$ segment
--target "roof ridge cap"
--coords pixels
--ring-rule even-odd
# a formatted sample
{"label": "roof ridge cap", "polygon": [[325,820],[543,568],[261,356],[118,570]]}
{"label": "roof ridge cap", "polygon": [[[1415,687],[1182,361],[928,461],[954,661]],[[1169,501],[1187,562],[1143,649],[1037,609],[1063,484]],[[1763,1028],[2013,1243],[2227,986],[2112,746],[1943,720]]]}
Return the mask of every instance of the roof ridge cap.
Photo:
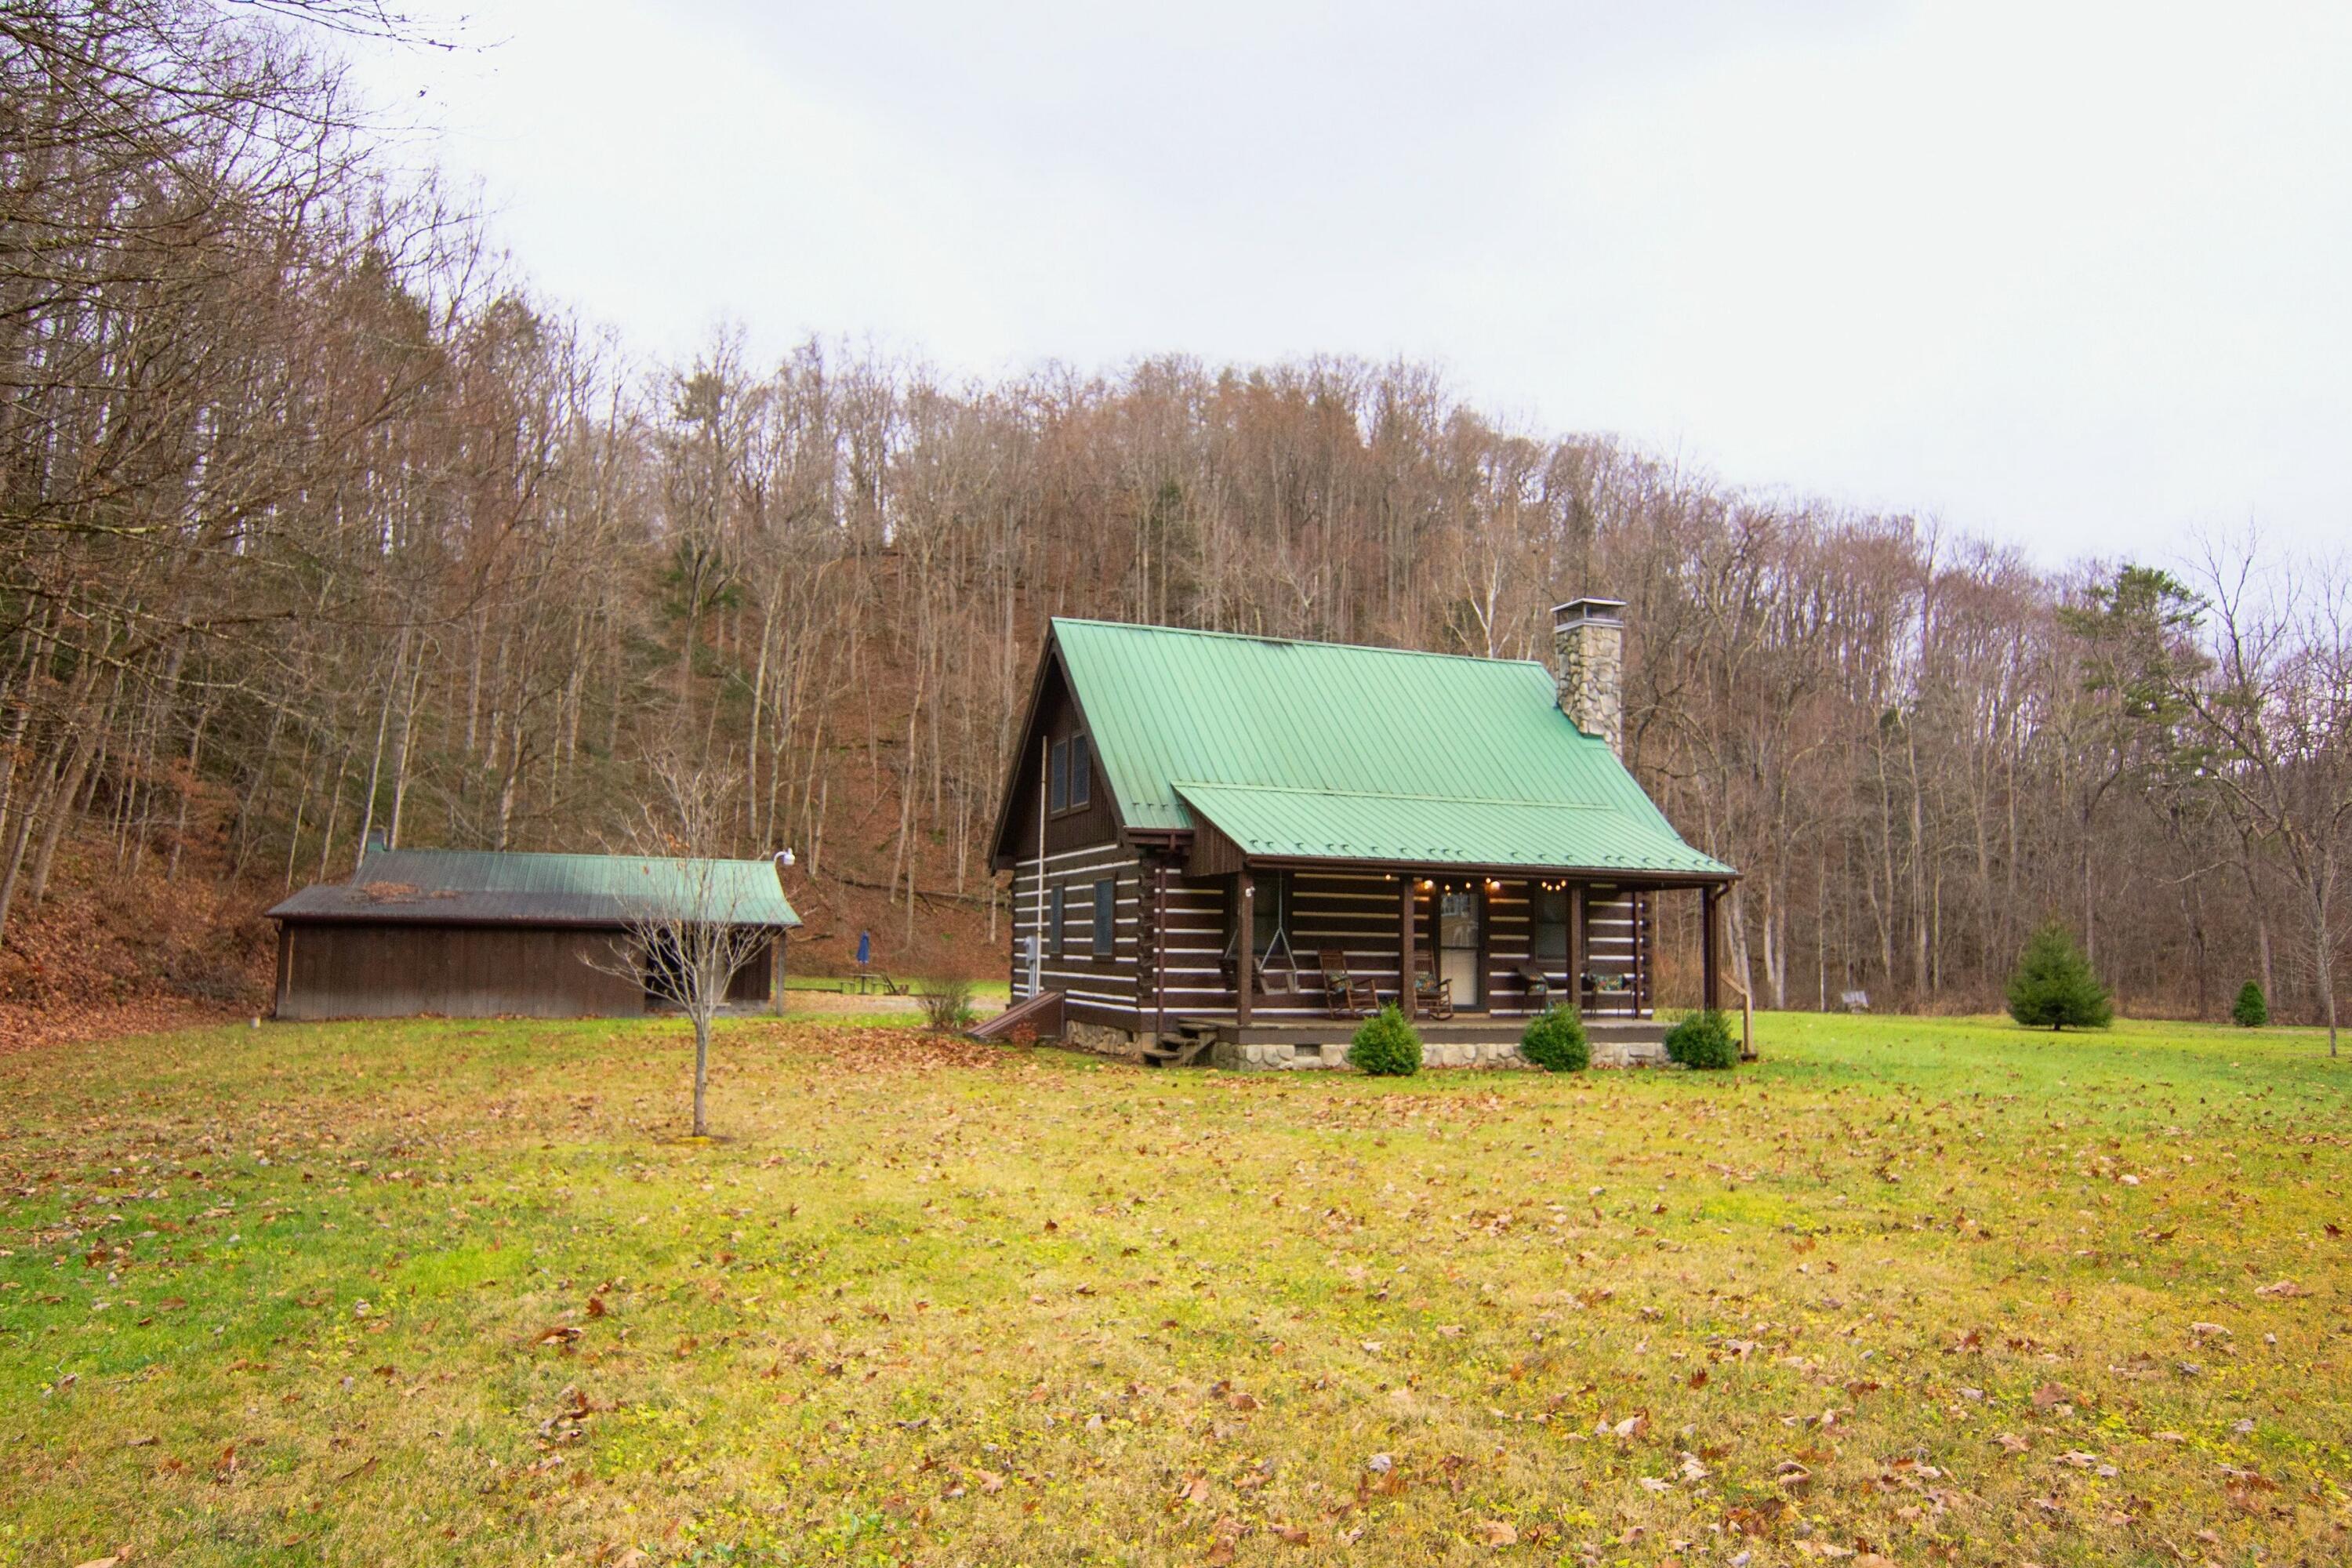
{"label": "roof ridge cap", "polygon": [[1124,622],[1093,617],[1055,616],[1048,618],[1050,626],[1084,626],[1127,631],[1151,632],[1236,641],[1388,654],[1481,665],[1545,667],[1539,658],[1501,658],[1427,649],[1175,626],[1158,623]]}

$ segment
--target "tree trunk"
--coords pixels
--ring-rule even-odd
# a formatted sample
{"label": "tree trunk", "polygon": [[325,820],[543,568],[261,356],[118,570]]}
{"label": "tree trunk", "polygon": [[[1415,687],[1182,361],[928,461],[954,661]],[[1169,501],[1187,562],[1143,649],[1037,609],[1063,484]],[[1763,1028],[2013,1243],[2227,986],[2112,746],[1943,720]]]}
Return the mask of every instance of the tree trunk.
{"label": "tree trunk", "polygon": [[699,1138],[708,1136],[706,1111],[707,1072],[710,1030],[710,1017],[707,1006],[697,1006],[693,1016],[695,1040],[695,1062],[692,1110],[692,1136]]}
{"label": "tree trunk", "polygon": [[98,750],[100,723],[96,718],[88,723],[78,743],[67,773],[53,798],[48,817],[34,862],[26,894],[32,907],[37,910],[44,899],[55,857],[84,778]]}

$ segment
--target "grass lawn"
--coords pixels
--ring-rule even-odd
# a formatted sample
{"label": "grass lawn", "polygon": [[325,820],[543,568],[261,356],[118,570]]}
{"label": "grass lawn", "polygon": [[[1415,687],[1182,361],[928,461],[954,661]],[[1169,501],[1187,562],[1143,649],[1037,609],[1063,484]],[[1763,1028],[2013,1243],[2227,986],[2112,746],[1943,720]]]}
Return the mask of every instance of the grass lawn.
{"label": "grass lawn", "polygon": [[2352,1559],[2352,1071],[2309,1033],[2125,1025],[2110,1035],[2049,1037],[1982,1021],[1761,1017],[1763,1064],[1733,1073],[1435,1074],[1407,1081],[1137,1070],[841,1023],[746,1021],[722,1028],[710,1100],[721,1144],[681,1144],[689,1046],[678,1026],[429,1023],[239,1027],[73,1047],[0,1061],[0,1563],[2313,1563]]}

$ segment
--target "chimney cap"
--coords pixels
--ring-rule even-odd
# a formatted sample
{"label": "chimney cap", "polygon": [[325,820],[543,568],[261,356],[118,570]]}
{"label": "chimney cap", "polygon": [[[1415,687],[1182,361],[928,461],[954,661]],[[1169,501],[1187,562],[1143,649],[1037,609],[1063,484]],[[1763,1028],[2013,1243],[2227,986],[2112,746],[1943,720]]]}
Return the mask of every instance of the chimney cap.
{"label": "chimney cap", "polygon": [[1622,612],[1626,601],[1603,596],[1587,595],[1556,605],[1552,611],[1556,629],[1580,623],[1622,625]]}

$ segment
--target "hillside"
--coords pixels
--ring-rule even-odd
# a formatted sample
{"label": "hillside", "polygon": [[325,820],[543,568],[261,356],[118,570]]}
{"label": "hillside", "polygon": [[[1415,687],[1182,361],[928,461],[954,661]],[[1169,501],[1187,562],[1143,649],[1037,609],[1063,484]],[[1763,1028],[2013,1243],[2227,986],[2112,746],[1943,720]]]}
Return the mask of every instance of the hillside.
{"label": "hillside", "polygon": [[2352,626],[2334,563],[2218,559],[2200,583],[2116,562],[2052,572],[1947,525],[1758,491],[1595,434],[1535,429],[1482,408],[1426,365],[1324,357],[1259,365],[1167,358],[951,379],[913,358],[816,341],[756,363],[735,331],[681,359],[650,361],[530,287],[430,183],[405,179],[341,107],[332,53],[242,8],[161,0],[125,8],[38,5],[11,25],[6,100],[37,159],[0,162],[9,234],[29,237],[0,294],[0,985],[17,1006],[86,1006],[128,993],[208,998],[251,962],[251,914],[290,884],[343,872],[373,829],[411,847],[591,849],[660,839],[648,779],[680,765],[728,790],[733,853],[800,852],[804,963],[839,969],[862,928],[891,967],[992,970],[996,890],[980,855],[1045,619],[1058,613],[1507,658],[1548,656],[1550,605],[1592,592],[1628,601],[1627,761],[1691,841],[1738,868],[1727,960],[1765,1006],[1822,1005],[1846,988],[1924,1010],[1990,1005],[2029,930],[2054,914],[2072,925],[2128,1010],[2214,1016],[2253,978],[2282,1018],[2334,1018],[2352,923]]}

